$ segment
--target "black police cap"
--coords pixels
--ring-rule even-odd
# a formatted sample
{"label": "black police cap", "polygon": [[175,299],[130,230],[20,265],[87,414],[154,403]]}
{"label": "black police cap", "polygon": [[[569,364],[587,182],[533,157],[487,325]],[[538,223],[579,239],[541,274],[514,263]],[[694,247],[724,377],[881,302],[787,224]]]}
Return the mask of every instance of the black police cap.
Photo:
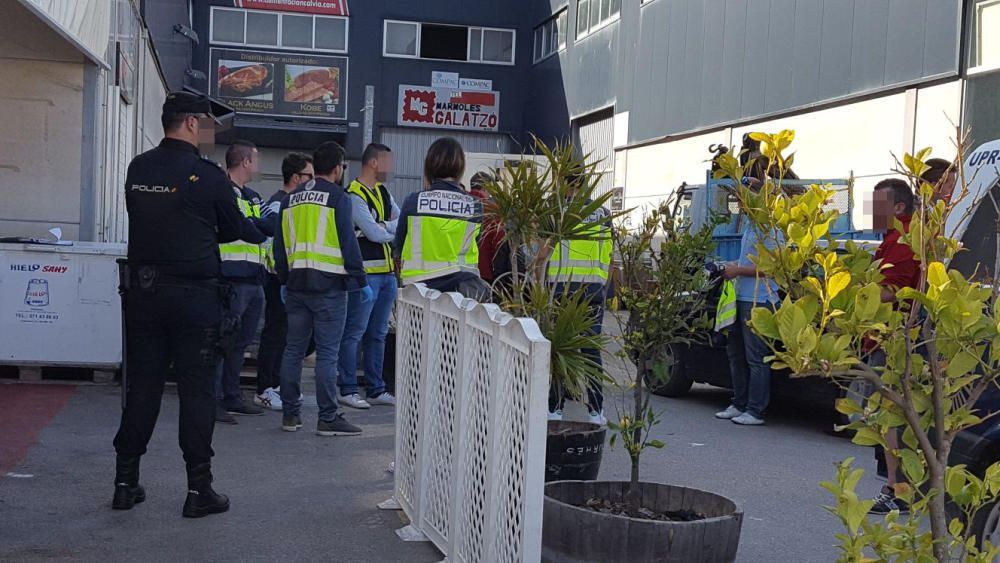
{"label": "black police cap", "polygon": [[168,94],[162,108],[163,114],[203,114],[213,117],[211,98],[203,94],[199,94],[183,91],[176,91]]}

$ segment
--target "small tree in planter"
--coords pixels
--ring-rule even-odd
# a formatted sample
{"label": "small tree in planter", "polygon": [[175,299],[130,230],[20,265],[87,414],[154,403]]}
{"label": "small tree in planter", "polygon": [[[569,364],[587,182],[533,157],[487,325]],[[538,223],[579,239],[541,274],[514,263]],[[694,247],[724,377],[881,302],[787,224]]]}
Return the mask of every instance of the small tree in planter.
{"label": "small tree in planter", "polygon": [[629,512],[635,516],[641,516],[640,457],[646,447],[662,448],[664,443],[650,438],[651,429],[660,419],[650,404],[651,392],[643,374],[650,365],[655,379],[662,381],[670,377],[672,369],[659,359],[657,352],[667,347],[689,344],[706,340],[712,325],[710,310],[715,304],[706,303],[708,281],[704,266],[714,249],[712,234],[717,223],[710,221],[697,231],[692,231],[690,223],[678,213],[679,199],[669,199],[643,217],[640,225],[634,230],[623,224],[616,229],[616,242],[622,266],[622,285],[618,293],[618,306],[614,315],[621,332],[621,358],[635,363],[628,377],[619,383],[631,400],[631,404],[623,404],[618,422],[608,422],[612,431],[611,446],[620,440],[632,463],[628,496]]}
{"label": "small tree in planter", "polygon": [[629,482],[584,482],[563,481],[549,484],[546,489],[543,548],[559,559],[597,561],[734,561],[743,516],[732,501],[707,492],[640,481],[640,458],[646,447],[664,447],[649,434],[659,419],[650,402],[651,395],[642,366],[651,364],[656,377],[667,378],[671,367],[658,362],[657,351],[665,346],[681,345],[707,338],[713,304],[706,302],[707,277],[703,268],[713,249],[713,221],[696,231],[677,213],[676,201],[669,201],[646,214],[636,229],[623,225],[614,230],[623,275],[614,315],[621,329],[621,357],[625,360],[627,375],[620,384],[631,402],[623,405],[618,421],[609,422],[613,443],[621,442],[633,463]]}
{"label": "small tree in planter", "polygon": [[[876,392],[863,405],[850,398],[838,401],[838,411],[859,418],[847,427],[855,429],[854,443],[887,447],[885,435],[900,431],[902,441],[894,452],[911,486],[898,486],[896,494],[911,504],[911,518],[903,520],[896,511],[884,519],[865,518],[873,502],[859,499],[854,489],[863,472],[846,460],[837,467],[837,481],[822,485],[835,496],[836,505],[829,508],[846,528],[838,537],[843,561],[891,560],[942,561],[992,561],[1000,549],[975,541],[970,523],[983,516],[982,507],[996,502],[1000,491],[1000,463],[992,466],[982,475],[974,475],[963,465],[949,465],[949,452],[958,433],[981,422],[986,415],[975,410],[976,401],[1000,377],[1000,312],[997,308],[998,286],[988,287],[946,267],[959,245],[945,234],[946,221],[953,204],[934,200],[935,187],[920,181],[929,149],[904,157],[902,173],[911,179],[918,202],[907,232],[900,240],[911,247],[922,268],[918,287],[895,290],[895,303],[883,302],[880,267],[867,251],[851,243],[837,244],[828,232],[837,212],[822,209],[834,193],[824,186],[812,186],[806,193],[789,197],[782,195],[781,177],[793,157],[784,155],[794,136],[790,130],[774,134],[754,133],[776,181],[768,181],[758,193],[739,189],[740,204],[759,233],[781,232],[789,244],[769,248],[765,240],[758,246],[757,269],[788,294],[776,311],[755,309],[750,326],[773,347],[772,366],[789,369],[798,376],[857,377],[872,385]],[[717,157],[721,175],[737,180],[746,173],[733,156]],[[871,342],[886,352],[885,366],[871,361]],[[959,198],[967,197],[967,184],[960,171]],[[959,142],[957,163],[961,166],[963,147]],[[905,231],[897,219],[894,229]]]}

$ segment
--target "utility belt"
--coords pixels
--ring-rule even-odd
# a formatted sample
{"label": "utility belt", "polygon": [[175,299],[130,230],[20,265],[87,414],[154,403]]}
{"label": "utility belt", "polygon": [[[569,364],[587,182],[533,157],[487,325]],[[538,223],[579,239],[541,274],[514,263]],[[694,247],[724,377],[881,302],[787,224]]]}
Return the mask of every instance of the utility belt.
{"label": "utility belt", "polygon": [[[240,315],[234,309],[236,294],[232,285],[217,278],[197,278],[176,276],[162,273],[156,266],[150,265],[131,266],[125,259],[119,259],[119,293],[124,297],[134,290],[155,294],[158,288],[179,287],[195,288],[218,292],[221,308],[221,315],[216,346],[222,350],[229,350],[237,343],[242,323]],[[123,298],[123,310],[125,302]]]}

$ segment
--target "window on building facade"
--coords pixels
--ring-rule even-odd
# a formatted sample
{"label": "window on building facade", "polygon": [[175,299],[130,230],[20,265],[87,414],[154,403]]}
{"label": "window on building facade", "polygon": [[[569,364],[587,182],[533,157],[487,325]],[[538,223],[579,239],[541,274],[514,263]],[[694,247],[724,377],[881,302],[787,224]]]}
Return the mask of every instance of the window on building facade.
{"label": "window on building facade", "polygon": [[472,59],[470,56],[470,60],[478,60],[482,62],[497,63],[513,63],[514,59],[514,32],[509,30],[483,28],[482,31],[482,55],[481,59]]}
{"label": "window on building facade", "polygon": [[384,28],[384,44],[383,53],[385,56],[408,57],[416,58],[418,54],[417,48],[420,29],[420,24],[412,22],[408,22],[386,21]]}
{"label": "window on building facade", "polygon": [[311,48],[313,45],[313,18],[310,16],[297,16],[287,15],[282,17],[282,37],[281,42],[283,46],[303,48]]}
{"label": "window on building facade", "polygon": [[515,55],[515,30],[505,29],[462,26],[388,20],[384,21],[383,56],[389,57],[460,61],[490,64],[513,64]]}
{"label": "window on building facade", "polygon": [[315,18],[314,22],[315,30],[315,35],[314,48],[318,50],[326,50],[333,51],[342,50],[346,51],[347,41],[348,41],[346,20],[338,18]]}
{"label": "window on building facade", "polygon": [[451,26],[427,24],[421,24],[419,58],[464,61],[468,60],[468,39],[469,35],[468,28],[461,26]]}
{"label": "window on building facade", "polygon": [[534,42],[533,61],[538,62],[566,48],[568,15],[568,11],[564,9],[534,29]]}
{"label": "window on building facade", "polygon": [[210,41],[213,44],[268,48],[291,49],[346,53],[348,44],[348,19],[341,17],[296,14],[220,7],[211,7]]}
{"label": "window on building facade", "polygon": [[981,0],[975,4],[973,16],[974,20],[973,31],[970,67],[975,68],[1000,68],[1000,0]]}
{"label": "window on building facade", "polygon": [[596,30],[618,19],[620,14],[621,6],[621,0],[577,0],[577,39],[582,38]]}

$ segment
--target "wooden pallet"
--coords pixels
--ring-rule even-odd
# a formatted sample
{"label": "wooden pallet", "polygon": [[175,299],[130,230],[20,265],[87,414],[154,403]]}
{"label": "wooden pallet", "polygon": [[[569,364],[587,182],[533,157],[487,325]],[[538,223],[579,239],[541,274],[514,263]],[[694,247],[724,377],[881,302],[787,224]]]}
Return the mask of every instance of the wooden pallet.
{"label": "wooden pallet", "polygon": [[116,375],[116,370],[104,368],[62,366],[29,365],[1,365],[0,370],[0,379],[16,380],[27,383],[50,381],[91,383],[96,384],[107,384],[114,383]]}

